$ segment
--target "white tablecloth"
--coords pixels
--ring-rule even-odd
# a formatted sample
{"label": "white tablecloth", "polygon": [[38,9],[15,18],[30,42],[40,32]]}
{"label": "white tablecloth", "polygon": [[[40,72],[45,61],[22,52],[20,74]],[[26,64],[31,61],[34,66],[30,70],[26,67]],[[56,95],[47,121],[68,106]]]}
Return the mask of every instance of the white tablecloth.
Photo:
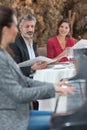
{"label": "white tablecloth", "polygon": [[[74,76],[75,76],[76,73],[74,64],[70,63],[71,64],[64,64],[48,66],[48,68],[40,70],[37,70],[35,74],[34,75],[34,79],[37,80],[41,81],[50,82],[52,83],[57,82],[62,79],[70,78]],[[54,111],[56,100],[57,93],[55,97],[56,98],[47,99],[43,100],[39,100],[39,110]]]}

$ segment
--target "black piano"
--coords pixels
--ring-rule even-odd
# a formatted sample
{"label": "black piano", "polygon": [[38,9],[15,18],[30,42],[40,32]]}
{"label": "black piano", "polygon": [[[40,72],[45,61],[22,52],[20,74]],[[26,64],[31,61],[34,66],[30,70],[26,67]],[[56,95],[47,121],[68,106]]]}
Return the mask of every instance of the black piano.
{"label": "black piano", "polygon": [[75,93],[74,95],[69,95],[66,97],[65,98],[64,105],[62,102],[62,107],[64,107],[64,111],[63,112],[59,112],[58,110],[60,103],[59,104],[61,97],[62,96],[58,96],[56,103],[55,110],[52,116],[50,124],[50,130],[87,130],[87,49],[78,49],[74,50],[74,55],[76,60],[77,66],[77,75],[71,79],[69,79],[69,83],[74,87],[76,92]]}

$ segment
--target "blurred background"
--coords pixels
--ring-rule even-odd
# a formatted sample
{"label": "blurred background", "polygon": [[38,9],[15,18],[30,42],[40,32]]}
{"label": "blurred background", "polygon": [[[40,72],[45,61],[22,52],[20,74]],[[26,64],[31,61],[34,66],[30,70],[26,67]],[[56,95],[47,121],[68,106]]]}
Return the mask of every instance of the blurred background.
{"label": "blurred background", "polygon": [[58,22],[63,18],[69,18],[71,22],[71,35],[77,40],[83,39],[87,39],[87,0],[0,0],[0,4],[1,4],[12,7],[14,9],[15,9],[17,16],[18,19],[22,16],[29,13],[34,15],[36,17],[37,21],[34,37],[34,38],[37,43],[39,47],[41,47],[45,46],[47,39],[51,37],[52,36],[56,35]]}

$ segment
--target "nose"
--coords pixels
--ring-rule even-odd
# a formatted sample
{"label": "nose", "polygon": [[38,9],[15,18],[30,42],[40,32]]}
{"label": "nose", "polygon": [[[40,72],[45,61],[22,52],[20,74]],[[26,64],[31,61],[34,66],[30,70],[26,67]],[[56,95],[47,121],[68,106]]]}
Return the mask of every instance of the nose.
{"label": "nose", "polygon": [[32,31],[32,27],[30,25],[28,28],[28,31]]}
{"label": "nose", "polygon": [[62,30],[65,31],[67,29],[63,27]]}

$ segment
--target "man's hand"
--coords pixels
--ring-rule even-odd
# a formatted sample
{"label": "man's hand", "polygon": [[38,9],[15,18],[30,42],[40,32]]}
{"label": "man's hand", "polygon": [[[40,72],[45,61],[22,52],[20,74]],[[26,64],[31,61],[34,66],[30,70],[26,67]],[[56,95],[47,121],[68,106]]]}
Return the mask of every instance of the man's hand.
{"label": "man's hand", "polygon": [[31,66],[31,70],[34,71],[39,69],[43,69],[47,67],[47,62],[39,62],[35,63],[35,64]]}

